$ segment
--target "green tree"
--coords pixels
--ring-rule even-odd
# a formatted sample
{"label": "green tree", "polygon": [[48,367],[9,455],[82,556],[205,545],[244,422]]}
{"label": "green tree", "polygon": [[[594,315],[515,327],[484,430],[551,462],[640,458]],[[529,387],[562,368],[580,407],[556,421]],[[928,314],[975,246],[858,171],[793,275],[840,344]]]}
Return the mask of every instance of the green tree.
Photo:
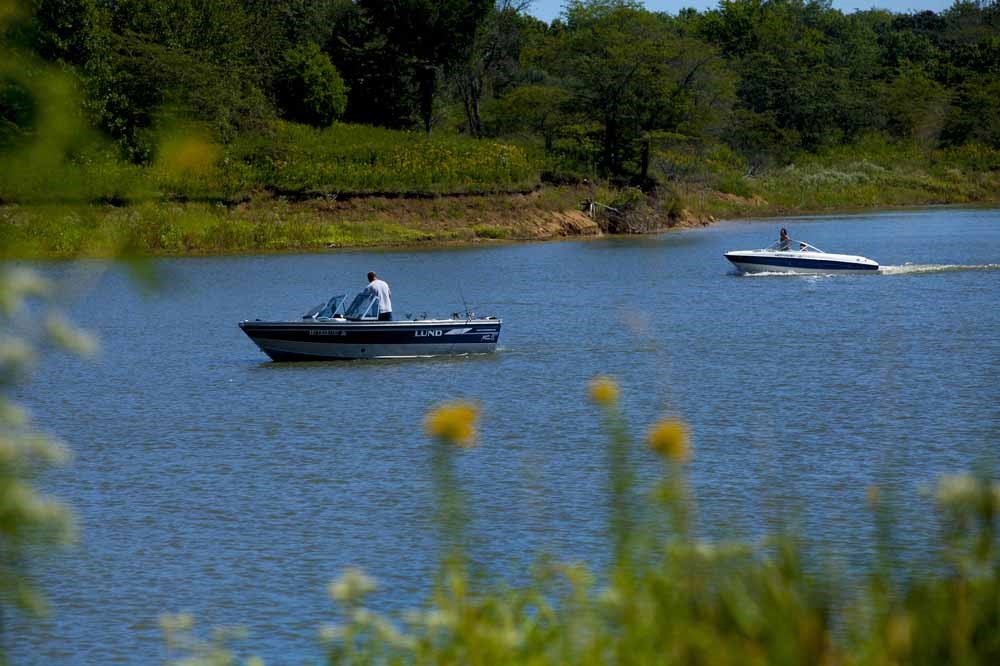
{"label": "green tree", "polygon": [[347,102],[347,91],[341,76],[328,57],[315,43],[307,42],[286,52],[276,82],[276,98],[284,116],[289,119],[319,127],[328,126],[343,115]]}
{"label": "green tree", "polygon": [[678,35],[665,17],[648,12],[636,3],[619,0],[572,1],[565,10],[566,27],[551,35],[541,57],[547,70],[560,76],[574,92],[575,102],[581,113],[599,122],[603,131],[600,166],[605,174],[615,176],[632,175],[644,180],[649,161],[649,143],[647,133],[654,130],[679,131],[701,131],[707,128],[709,116],[726,109],[731,101],[731,86],[727,86],[723,61],[716,50],[700,41]]}
{"label": "green tree", "polygon": [[884,105],[887,119],[887,129],[895,137],[905,139],[913,139],[930,148],[936,147],[949,105],[949,95],[944,87],[930,77],[923,66],[904,61],[900,66],[898,75],[886,85]]}
{"label": "green tree", "polygon": [[214,136],[223,141],[231,141],[239,132],[254,128],[261,120],[273,117],[273,108],[246,65],[237,62],[231,66],[214,59],[212,52],[162,45],[134,32],[114,36],[108,76],[91,83],[106,110],[104,125],[114,138],[118,139],[132,159],[143,162],[153,158],[158,134],[165,128],[194,121],[209,129]]}
{"label": "green tree", "polygon": [[372,17],[356,4],[348,3],[334,19],[331,37],[325,48],[350,89],[344,118],[347,122],[371,124],[394,129],[412,128],[420,123],[418,91],[410,59],[402,50],[401,45],[389,39]]}
{"label": "green tree", "polygon": [[129,157],[142,162],[151,158],[158,124],[194,120],[208,125],[221,139],[231,139],[236,132],[274,113],[260,86],[261,74],[254,59],[254,21],[238,0],[210,0],[194,3],[183,0],[122,0],[112,3],[83,0],[64,2],[43,0],[35,17],[40,54],[69,62],[82,80],[87,94],[86,105],[95,121],[122,145]]}
{"label": "green tree", "polygon": [[773,112],[757,112],[745,109],[735,109],[731,123],[725,133],[726,142],[748,161],[751,173],[760,169],[782,164],[788,162],[798,149],[800,144],[800,137],[796,131],[781,127]]}
{"label": "green tree", "polygon": [[755,51],[759,45],[757,27],[761,22],[764,10],[764,2],[760,0],[720,0],[717,9],[707,12],[695,22],[695,31],[708,40],[718,45],[726,57],[736,59]]}
{"label": "green tree", "polygon": [[552,151],[554,138],[559,129],[571,120],[568,108],[573,96],[567,89],[554,86],[536,85],[525,85],[513,89],[497,101],[492,110],[492,121],[498,134],[507,134],[519,132],[528,132],[542,137],[547,151]]}
{"label": "green tree", "polygon": [[437,93],[440,74],[466,59],[479,27],[492,7],[492,0],[398,0],[394,2],[379,0],[358,0],[358,4],[372,21],[372,26],[384,37],[384,48],[398,49],[402,62],[411,73],[417,86],[420,114],[426,133],[431,131],[435,97]]}
{"label": "green tree", "polygon": [[940,137],[945,144],[958,145],[972,142],[984,144],[994,148],[1000,148],[1000,73],[992,75],[984,75],[973,78],[957,87],[953,95],[953,106],[944,122]]}
{"label": "green tree", "polygon": [[873,17],[847,17],[830,7],[828,0],[732,0],[721,4],[719,9],[706,15],[699,30],[728,55],[739,76],[738,93],[740,107],[762,118],[773,118],[777,130],[795,132],[805,149],[813,150],[845,141],[872,127],[881,127],[882,121],[876,95],[879,72],[879,54]]}
{"label": "green tree", "polygon": [[107,47],[108,13],[96,0],[34,0],[29,29],[34,51],[45,60],[78,67],[88,67],[95,58],[99,58]]}
{"label": "green tree", "polygon": [[521,15],[531,0],[497,0],[482,22],[478,25],[465,59],[457,61],[453,69],[453,84],[461,100],[466,120],[466,129],[470,135],[478,138],[484,134],[481,107],[484,97],[496,92],[497,87],[502,85],[504,79],[510,80],[518,66],[518,61],[523,39],[523,32],[532,19]]}

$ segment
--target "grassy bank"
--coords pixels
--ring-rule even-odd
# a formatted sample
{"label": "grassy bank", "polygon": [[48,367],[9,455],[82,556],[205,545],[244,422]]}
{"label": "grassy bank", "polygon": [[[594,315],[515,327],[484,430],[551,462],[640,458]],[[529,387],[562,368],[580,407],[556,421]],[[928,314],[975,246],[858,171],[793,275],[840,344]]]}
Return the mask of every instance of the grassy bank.
{"label": "grassy bank", "polygon": [[520,240],[600,233],[596,224],[576,208],[582,194],[573,188],[551,188],[524,195],[454,196],[416,199],[375,197],[354,198],[344,201],[317,199],[296,202],[280,197],[260,197],[234,206],[218,203],[153,200],[124,206],[105,204],[37,204],[0,206],[0,258],[61,258],[130,255],[187,255],[287,251],[315,251],[341,247],[361,247],[500,240]]}
{"label": "grassy bank", "polygon": [[[936,204],[1000,203],[1000,151],[974,146],[932,151],[875,138],[819,155],[806,155],[789,165],[753,172],[733,153],[712,147],[683,154],[664,150],[657,157],[659,185],[653,195],[576,176],[569,185],[540,185],[543,163],[518,146],[345,125],[319,130],[277,122],[266,132],[221,147],[199,138],[198,132],[170,135],[162,142],[156,161],[147,167],[122,164],[104,151],[83,149],[73,160],[52,166],[43,177],[37,169],[6,166],[0,174],[0,234],[0,258],[240,253],[495,240],[528,240],[606,232],[639,232],[710,223],[717,219]],[[581,211],[585,199],[603,204],[595,221]]]}

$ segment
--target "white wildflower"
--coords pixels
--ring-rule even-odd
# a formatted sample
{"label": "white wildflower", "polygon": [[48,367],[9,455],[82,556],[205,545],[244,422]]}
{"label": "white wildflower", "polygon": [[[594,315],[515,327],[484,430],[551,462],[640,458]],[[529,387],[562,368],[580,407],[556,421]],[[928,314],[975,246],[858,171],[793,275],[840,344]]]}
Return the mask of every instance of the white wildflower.
{"label": "white wildflower", "polygon": [[347,602],[355,600],[373,592],[377,589],[377,583],[375,579],[367,575],[362,569],[354,567],[348,567],[338,579],[330,583],[328,590],[331,597],[338,602]]}

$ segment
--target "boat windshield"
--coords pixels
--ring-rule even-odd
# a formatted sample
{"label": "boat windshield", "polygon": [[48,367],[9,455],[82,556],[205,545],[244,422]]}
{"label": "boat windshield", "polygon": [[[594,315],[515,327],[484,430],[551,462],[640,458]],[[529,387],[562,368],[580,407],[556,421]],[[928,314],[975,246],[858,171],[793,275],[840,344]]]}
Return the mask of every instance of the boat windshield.
{"label": "boat windshield", "polygon": [[362,290],[354,299],[343,315],[350,320],[377,319],[379,314],[379,310],[378,306],[379,300],[377,296]]}
{"label": "boat windshield", "polygon": [[333,297],[328,301],[321,303],[307,311],[302,317],[304,319],[321,319],[340,318],[344,316],[344,309],[346,302],[346,294],[342,294]]}
{"label": "boat windshield", "polygon": [[768,251],[783,251],[806,252],[812,252],[823,253],[823,251],[816,247],[802,241],[791,239],[780,240],[765,248]]}

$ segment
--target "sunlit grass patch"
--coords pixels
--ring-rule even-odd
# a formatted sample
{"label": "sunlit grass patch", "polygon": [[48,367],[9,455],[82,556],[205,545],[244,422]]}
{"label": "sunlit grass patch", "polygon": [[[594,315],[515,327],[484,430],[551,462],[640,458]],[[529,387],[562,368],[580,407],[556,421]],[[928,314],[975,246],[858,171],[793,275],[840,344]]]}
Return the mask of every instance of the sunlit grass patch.
{"label": "sunlit grass patch", "polygon": [[397,224],[375,221],[377,222],[331,222],[323,225],[322,238],[327,244],[350,246],[361,246],[391,243],[401,243],[425,241],[430,241],[440,238],[437,234],[427,231],[405,227]]}
{"label": "sunlit grass patch", "polygon": [[459,214],[447,225],[408,216],[405,223],[392,221],[396,216],[371,211],[319,211],[306,206],[276,200],[262,202],[246,208],[231,208],[218,203],[146,201],[123,207],[104,205],[0,205],[0,258],[41,258],[114,257],[121,253],[148,255],[192,254],[295,250],[320,250],[332,247],[360,247],[507,237],[508,231],[500,226],[480,225],[477,230]]}
{"label": "sunlit grass patch", "polygon": [[476,237],[487,239],[501,239],[508,238],[511,234],[510,230],[502,227],[490,225],[476,225],[471,228]]}
{"label": "sunlit grass patch", "polygon": [[389,130],[367,126],[337,124],[322,130],[278,121],[266,135],[242,137],[227,148],[220,168],[226,192],[250,191],[267,188],[290,192],[306,192],[315,194],[356,193],[463,193],[496,192],[529,189],[537,183],[537,169],[532,165],[523,149],[514,145],[455,136],[427,136],[421,133]]}

